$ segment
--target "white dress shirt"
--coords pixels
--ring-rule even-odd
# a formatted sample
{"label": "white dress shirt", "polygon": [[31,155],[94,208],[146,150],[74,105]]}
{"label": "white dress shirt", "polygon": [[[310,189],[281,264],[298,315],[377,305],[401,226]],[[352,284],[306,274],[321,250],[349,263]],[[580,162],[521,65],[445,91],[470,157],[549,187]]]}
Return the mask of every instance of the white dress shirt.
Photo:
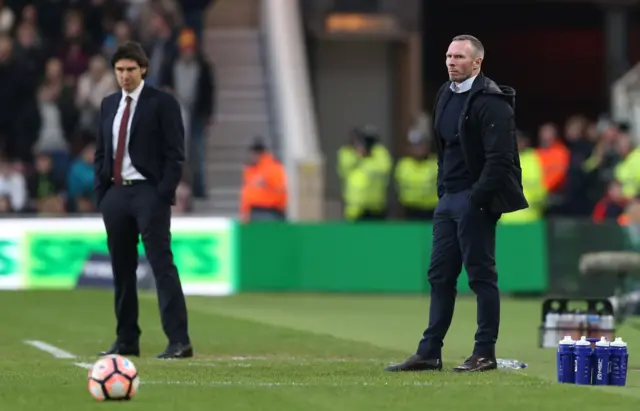
{"label": "white dress shirt", "polygon": [[453,92],[458,93],[464,93],[470,90],[477,75],[473,76],[458,84],[454,82],[451,82],[450,87]]}
{"label": "white dress shirt", "polygon": [[112,125],[113,152],[114,160],[117,150],[118,139],[120,126],[126,105],[126,97],[129,96],[133,99],[130,104],[130,110],[126,136],[126,148],[125,146],[122,168],[122,176],[123,180],[144,180],[145,178],[133,165],[130,157],[128,147],[130,139],[130,134],[131,126],[137,104],[139,100],[141,92],[144,86],[144,81],[141,81],[140,85],[130,93],[128,93],[122,90],[122,97]]}

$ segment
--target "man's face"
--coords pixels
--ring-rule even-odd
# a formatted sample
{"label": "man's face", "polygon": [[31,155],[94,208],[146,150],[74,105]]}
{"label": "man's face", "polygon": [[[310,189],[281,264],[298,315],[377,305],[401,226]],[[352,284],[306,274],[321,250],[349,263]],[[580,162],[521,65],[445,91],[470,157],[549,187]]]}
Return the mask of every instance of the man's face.
{"label": "man's face", "polygon": [[553,145],[557,139],[558,135],[557,130],[554,125],[549,124],[545,124],[540,127],[539,132],[539,142],[542,148],[547,148]]}
{"label": "man's face", "polygon": [[0,37],[0,62],[2,62],[6,61],[10,59],[12,54],[12,42],[10,38],[8,37],[2,36],[4,37]]}
{"label": "man's face", "polygon": [[448,48],[446,55],[446,65],[448,70],[450,82],[451,81],[458,83],[462,82],[471,77],[474,73],[474,65],[479,68],[482,58],[476,55],[476,51],[468,40],[464,41],[453,41]]}
{"label": "man's face", "polygon": [[4,196],[0,197],[0,213],[6,213],[11,211],[10,206],[10,200],[7,196]]}
{"label": "man's face", "polygon": [[180,55],[183,60],[188,61],[193,61],[195,57],[195,49],[193,48],[185,48],[187,47],[180,49]]}
{"label": "man's face", "polygon": [[113,31],[114,30],[115,37],[121,42],[123,42],[130,39],[131,37],[131,32],[130,27],[127,22],[120,21],[115,24]]}
{"label": "man's face", "polygon": [[29,48],[34,45],[36,40],[35,33],[33,27],[27,24],[23,24],[19,26],[17,33],[17,40],[20,45],[25,48]]}
{"label": "man's face", "polygon": [[95,149],[95,145],[94,144],[90,144],[82,150],[81,155],[83,160],[87,163],[92,164],[94,160]]}
{"label": "man's face", "polygon": [[609,185],[608,190],[608,194],[611,199],[615,201],[619,201],[622,197],[622,188],[620,184],[616,182],[613,182]]}
{"label": "man's face", "polygon": [[141,68],[139,64],[136,61],[128,59],[124,59],[116,62],[114,66],[115,71],[118,83],[121,88],[127,92],[131,92],[136,89],[141,82],[143,74],[146,72],[146,68]]}
{"label": "man's face", "polygon": [[630,137],[625,135],[621,135],[616,142],[615,148],[617,153],[621,158],[625,158],[632,149],[632,142]]}
{"label": "man's face", "polygon": [[428,154],[428,146],[425,144],[416,144],[418,145],[414,145],[411,149],[411,155],[416,158],[422,158],[427,156]]}
{"label": "man's face", "polygon": [[49,156],[45,155],[39,155],[36,159],[36,163],[35,167],[38,172],[44,174],[49,172],[52,168],[52,160]]}

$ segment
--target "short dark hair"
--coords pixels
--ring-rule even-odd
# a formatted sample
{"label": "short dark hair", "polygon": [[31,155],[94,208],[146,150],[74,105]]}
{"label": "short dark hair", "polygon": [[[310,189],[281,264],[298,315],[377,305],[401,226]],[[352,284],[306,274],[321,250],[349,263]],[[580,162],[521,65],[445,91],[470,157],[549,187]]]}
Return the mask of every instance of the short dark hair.
{"label": "short dark hair", "polygon": [[121,60],[132,60],[136,62],[141,68],[149,68],[149,60],[143,48],[140,43],[131,41],[127,41],[119,45],[117,49],[113,55],[111,61],[111,65],[115,68],[116,63]]}
{"label": "short dark hair", "polygon": [[480,56],[484,56],[484,47],[482,43],[479,39],[474,36],[466,34],[461,34],[463,35],[458,35],[453,38],[452,41],[469,41],[471,44],[476,50]]}

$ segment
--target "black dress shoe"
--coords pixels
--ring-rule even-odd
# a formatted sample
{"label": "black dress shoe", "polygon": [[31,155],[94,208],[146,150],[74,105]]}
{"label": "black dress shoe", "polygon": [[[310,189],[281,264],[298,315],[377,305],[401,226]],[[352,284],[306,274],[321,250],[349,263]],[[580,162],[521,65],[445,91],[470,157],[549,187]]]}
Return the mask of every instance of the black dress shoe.
{"label": "black dress shoe", "polygon": [[140,353],[139,345],[134,343],[135,344],[128,344],[116,342],[112,346],[111,348],[105,351],[98,353],[99,356],[116,355],[128,356],[132,356],[139,357]]}
{"label": "black dress shoe", "polygon": [[442,363],[441,359],[427,359],[420,356],[421,355],[414,354],[406,360],[399,364],[391,365],[385,368],[385,371],[399,372],[410,371],[438,371],[442,370]]}
{"label": "black dress shoe", "polygon": [[457,367],[453,368],[453,372],[481,372],[486,371],[493,370],[497,369],[497,362],[495,358],[491,358],[473,355],[464,362],[464,363]]}
{"label": "black dress shoe", "polygon": [[175,344],[171,344],[161,353],[157,355],[157,358],[164,359],[173,359],[188,358],[193,357],[193,349],[191,344],[184,344],[179,343]]}

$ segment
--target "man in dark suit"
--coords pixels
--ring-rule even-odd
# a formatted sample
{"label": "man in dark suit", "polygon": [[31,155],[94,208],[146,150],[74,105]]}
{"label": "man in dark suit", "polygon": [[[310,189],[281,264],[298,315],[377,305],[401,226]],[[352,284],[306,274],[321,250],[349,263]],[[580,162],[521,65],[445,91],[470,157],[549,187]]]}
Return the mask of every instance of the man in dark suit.
{"label": "man in dark suit", "polygon": [[500,300],[495,262],[495,241],[496,225],[502,213],[512,212],[529,207],[523,193],[520,163],[516,140],[514,115],[515,91],[509,87],[499,86],[480,72],[485,48],[477,38],[466,34],[454,38],[446,54],[446,62],[450,80],[441,87],[436,98],[434,132],[438,156],[437,184],[439,201],[434,214],[432,252],[428,278],[431,287],[430,320],[416,353],[402,363],[387,367],[388,371],[442,370],[441,352],[444,339],[452,320],[457,290],[457,282],[463,263],[469,277],[469,285],[477,297],[478,315],[473,354],[461,365],[453,369],[458,372],[483,371],[497,368],[495,346],[498,335],[500,312]]}
{"label": "man in dark suit", "polygon": [[184,129],[179,105],[172,95],[145,84],[143,79],[150,64],[140,44],[130,42],[119,46],[111,61],[121,90],[105,98],[101,106],[101,117],[95,156],[95,198],[105,224],[114,278],[117,339],[113,346],[100,354],[139,355],[139,340],[137,282],[136,273],[138,261],[137,243],[141,235],[147,258],[155,277],[163,328],[170,344],[157,358],[185,358],[193,355],[187,327],[187,313],[185,299],[171,250],[170,233],[171,205],[175,203],[175,192],[181,178],[184,155]]}

